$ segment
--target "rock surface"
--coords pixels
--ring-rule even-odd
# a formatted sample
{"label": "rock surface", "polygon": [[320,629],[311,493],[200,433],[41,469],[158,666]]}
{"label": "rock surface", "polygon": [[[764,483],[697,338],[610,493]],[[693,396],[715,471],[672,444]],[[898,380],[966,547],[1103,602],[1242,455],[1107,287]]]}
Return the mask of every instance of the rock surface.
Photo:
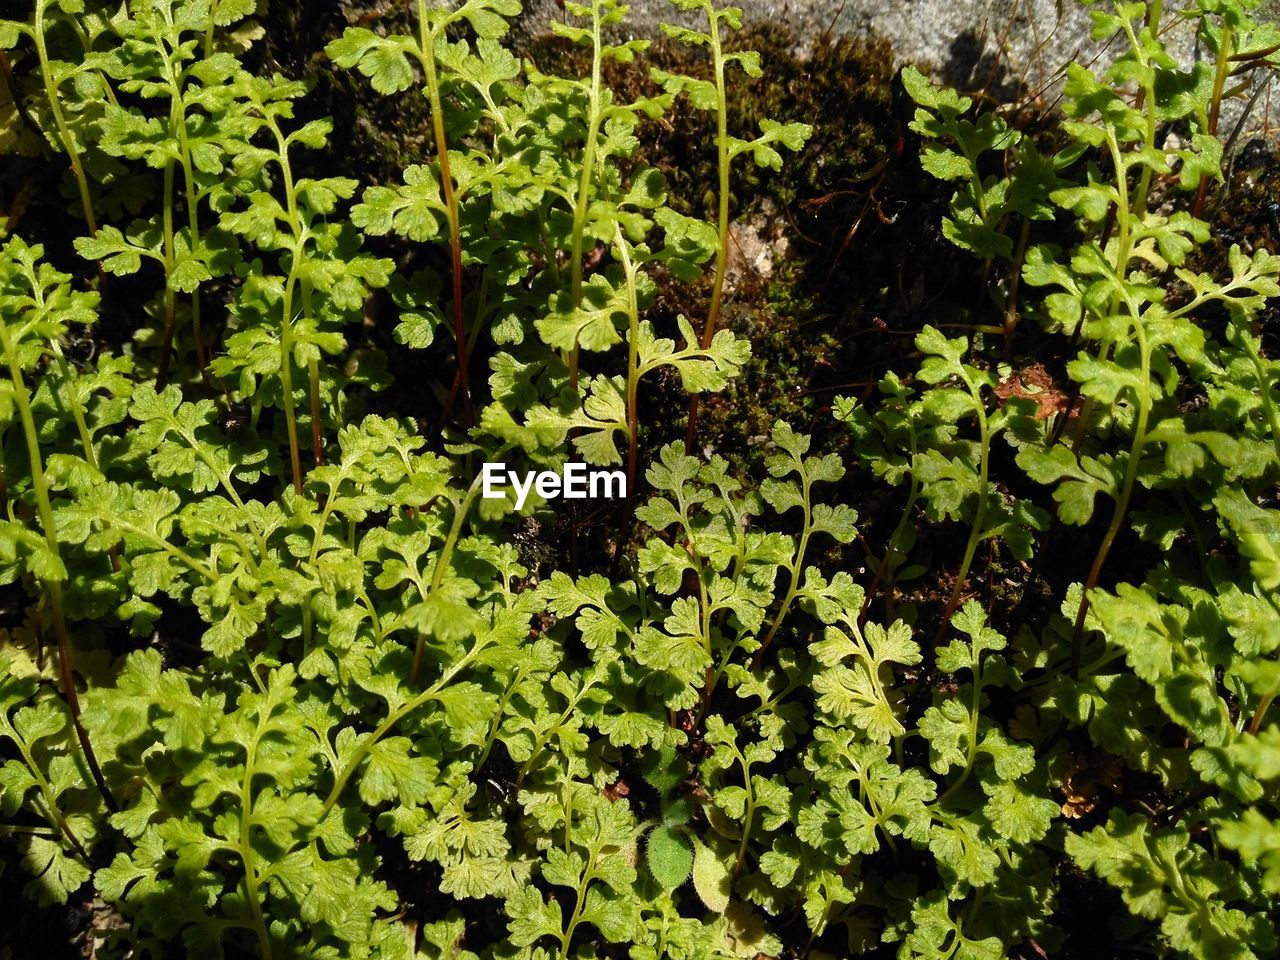
{"label": "rock surface", "polygon": [[[784,23],[793,29],[800,43],[829,31],[855,35],[877,34],[889,38],[900,61],[930,66],[938,78],[958,86],[985,86],[1005,79],[1032,91],[1051,90],[1063,66],[1072,59],[1090,60],[1103,51],[1089,36],[1089,18],[1078,0],[738,0],[748,21]],[[630,32],[638,36],[658,36],[658,23],[682,19],[669,0],[631,0]],[[543,29],[551,18],[564,18],[559,0],[526,0],[525,22],[531,30]],[[1169,40],[1177,56],[1189,61],[1198,55],[1193,33],[1186,25],[1167,14]],[[1262,15],[1280,20],[1280,0],[1263,0]],[[1181,3],[1168,3],[1167,9],[1176,9]]]}

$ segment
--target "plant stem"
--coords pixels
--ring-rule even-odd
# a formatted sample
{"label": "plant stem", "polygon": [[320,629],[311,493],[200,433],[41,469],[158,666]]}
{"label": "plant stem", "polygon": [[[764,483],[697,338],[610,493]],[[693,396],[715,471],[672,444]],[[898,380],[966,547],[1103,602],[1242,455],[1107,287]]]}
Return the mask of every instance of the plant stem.
{"label": "plant stem", "polygon": [[280,374],[290,455],[292,481],[296,493],[301,495],[303,491],[303,480],[292,376],[293,353],[292,334],[293,300],[299,262],[303,255],[300,244],[295,249],[291,270],[284,289],[280,342],[281,358]]}
{"label": "plant stem", "polygon": [[974,399],[979,422],[980,438],[979,497],[974,520],[953,588],[942,614],[933,642],[936,647],[945,632],[958,605],[978,547],[982,540],[989,500],[989,483],[992,434],[980,389],[966,376],[965,381]]}
{"label": "plant stem", "polygon": [[640,377],[639,356],[639,310],[636,279],[636,267],[620,224],[616,228],[616,246],[624,271],[628,300],[628,321],[629,327],[626,406],[628,433],[628,458],[627,483],[628,501],[634,496],[638,461],[638,389]]}
{"label": "plant stem", "polygon": [[260,712],[258,727],[251,742],[246,746],[247,756],[241,787],[241,818],[239,844],[245,875],[245,894],[258,939],[260,960],[272,960],[272,950],[270,937],[259,902],[259,878],[256,867],[256,856],[253,848],[252,827],[252,782],[255,770],[257,748],[263,731],[264,718]]}
{"label": "plant stem", "polygon": [[1241,331],[1241,340],[1258,377],[1259,389],[1259,396],[1264,414],[1272,436],[1277,463],[1280,463],[1280,418],[1273,392],[1275,385],[1271,382],[1264,362],[1258,350],[1257,343],[1249,334]]}
{"label": "plant stem", "polygon": [[[482,474],[477,474],[462,502],[456,509],[452,525],[435,563],[433,574],[426,599],[434,596],[439,590],[451,562],[452,556],[466,519],[474,503],[482,489]],[[414,685],[421,668],[425,649],[425,635],[419,634],[408,682],[410,686]]]}
{"label": "plant stem", "polygon": [[[730,191],[731,163],[728,130],[728,112],[725,76],[726,66],[720,33],[719,15],[710,1],[706,6],[717,95],[718,197],[718,245],[712,295],[702,334],[701,347],[705,350],[710,348],[721,311],[726,278],[729,246]],[[686,433],[686,453],[691,454],[695,443],[700,399],[700,394],[691,394]]]}
{"label": "plant stem", "polygon": [[[72,417],[77,429],[85,461],[93,470],[98,471],[98,465],[91,434],[88,428],[83,406],[72,381],[71,368],[58,341],[54,340],[49,343],[66,385],[67,397]],[[108,554],[113,571],[118,572],[121,568],[118,548],[114,545],[109,549]]]}
{"label": "plant stem", "polygon": [[165,163],[163,179],[163,258],[165,277],[164,302],[164,323],[156,386],[162,386],[167,380],[175,330],[176,298],[170,279],[174,271],[176,258],[173,207],[173,198],[175,174],[174,160],[170,159]]}
{"label": "plant stem", "polygon": [[1133,328],[1138,339],[1141,361],[1140,386],[1138,394],[1138,415],[1124,481],[1112,518],[1096,555],[1083,589],[1080,606],[1073,624],[1071,672],[1073,677],[1078,675],[1082,651],[1083,628],[1089,607],[1088,593],[1095,588],[1108,555],[1123,525],[1138,473],[1142,452],[1146,444],[1147,430],[1152,404],[1150,390],[1150,352],[1145,332],[1135,306],[1130,302],[1130,310],[1133,317]]}
{"label": "plant stem", "polygon": [[[597,157],[600,128],[603,120],[602,70],[603,62],[602,37],[602,0],[592,0],[593,34],[592,76],[589,97],[588,127],[577,196],[574,209],[570,258],[571,274],[571,296],[574,309],[580,308],[583,301],[585,229]],[[579,347],[575,344],[569,359],[570,386],[576,393],[579,377]]]}
{"label": "plant stem", "polygon": [[42,80],[58,132],[76,180],[86,224],[91,236],[96,236],[98,229],[87,179],[75,141],[62,109],[58,88],[54,80],[45,37],[45,14],[50,0],[36,0],[34,14],[34,27],[32,33],[40,65]]}
{"label": "plant stem", "polygon": [[274,119],[268,122],[277,142],[278,158],[285,193],[287,214],[294,239],[289,272],[283,289],[280,344],[280,377],[290,454],[292,481],[296,493],[301,495],[303,491],[303,478],[292,375],[293,353],[292,333],[295,291],[298,284],[301,265],[306,258],[306,243],[308,236],[298,209],[295,184],[288,154],[288,143]]}
{"label": "plant stem", "polygon": [[[1230,27],[1224,20],[1221,24],[1213,85],[1208,116],[1208,132],[1212,137],[1217,135],[1225,86],[1232,69],[1232,51],[1234,47],[1234,36]],[[1199,218],[1202,214],[1209,187],[1209,177],[1202,175],[1198,186],[1196,198],[1193,208],[1193,216]]]}
{"label": "plant stem", "polygon": [[[57,805],[55,793],[30,751],[30,747],[25,740],[12,725],[7,716],[0,714],[0,726],[16,746],[23,760],[36,783],[45,802],[49,817],[61,835],[87,865],[90,856]],[[5,826],[9,830],[19,830],[14,826]]]}
{"label": "plant stem", "polygon": [[978,744],[978,732],[981,702],[982,678],[982,663],[975,663],[973,670],[973,694],[969,715],[968,742],[966,752],[966,765],[958,779],[951,784],[935,802],[938,806],[943,804],[947,798],[953,796],[964,784],[970,776],[977,758]]}
{"label": "plant stem", "polygon": [[428,689],[393,712],[365,739],[358,745],[346,767],[339,771],[323,806],[318,820],[322,822],[340,798],[342,793],[357,767],[361,764],[375,744],[381,740],[400,720],[434,698],[464,669],[468,666],[491,641],[478,639],[474,648],[448,670]]}
{"label": "plant stem", "polygon": [[[1155,149],[1158,132],[1158,104],[1154,83],[1154,72],[1152,79],[1143,89],[1142,94],[1147,119],[1146,138],[1146,146],[1151,149]],[[1152,176],[1152,166],[1144,164],[1133,206],[1141,218],[1146,212]],[[1156,0],[1149,6],[1146,20],[1148,32],[1153,38],[1157,36],[1162,14],[1162,0]],[[1131,28],[1129,32],[1135,55],[1143,67],[1150,67],[1146,57],[1142,52],[1142,45],[1138,38],[1132,35]],[[1123,192],[1128,185],[1121,180],[1118,184],[1119,190]]]}
{"label": "plant stem", "polygon": [[[323,433],[323,412],[321,400],[319,360],[313,356],[308,361],[311,441],[314,466],[324,466],[325,460]],[[312,283],[305,279],[302,284],[302,290],[305,316],[314,317],[312,298]]]}
{"label": "plant stem", "polygon": [[[39,447],[38,434],[16,348],[6,322],[0,317],[0,345],[5,353],[14,390],[13,399],[22,423],[38,512],[47,547],[60,566],[62,562],[47,480]],[[114,813],[118,806],[105,780],[87,733],[81,721],[78,694],[74,680],[71,647],[64,614],[61,585],[57,579],[46,579],[43,584],[49,599],[58,651],[60,673],[69,715],[94,782],[108,809]]]}
{"label": "plant stem", "polygon": [[779,629],[798,593],[808,544],[812,529],[811,484],[807,469],[801,467],[801,478],[804,518],[802,530],[793,564],[790,569],[790,580],[788,590],[761,646],[752,659],[751,670],[758,670],[765,654],[773,642]]}
{"label": "plant stem", "polygon": [[431,112],[434,138],[440,169],[442,187],[450,236],[454,327],[457,357],[457,370],[468,426],[474,425],[474,408],[469,380],[467,343],[463,312],[463,274],[459,203],[451,170],[440,88],[434,51],[435,34],[429,29],[426,0],[418,0],[418,8],[421,55]]}
{"label": "plant stem", "polygon": [[1260,701],[1253,715],[1249,724],[1248,731],[1251,735],[1256,735],[1260,730],[1264,718],[1268,710],[1276,698],[1276,694],[1270,694],[1263,697]]}
{"label": "plant stem", "polygon": [[756,802],[750,771],[751,765],[742,754],[734,748],[743,770],[745,794],[744,818],[741,837],[730,882],[730,888],[741,871],[745,858],[754,817]]}
{"label": "plant stem", "polygon": [[311,428],[311,439],[314,465],[318,467],[324,465],[325,460],[322,431],[322,410],[320,392],[320,382],[318,360],[314,357],[309,360],[308,371],[310,390]]}
{"label": "plant stem", "polygon": [[[187,211],[188,240],[190,249],[195,252],[200,240],[198,187],[195,180],[195,168],[188,134],[182,88],[178,75],[175,71],[172,52],[164,53],[166,74],[169,82],[172,107],[171,114],[171,128],[176,131],[179,147],[179,161],[183,169],[184,187]],[[191,309],[192,329],[198,367],[201,375],[205,374],[207,364],[202,327],[200,294],[198,289],[191,293]],[[217,4],[216,0],[209,9],[209,26],[206,41],[206,57],[210,54]],[[168,25],[177,32],[172,20],[172,11],[165,7],[164,14]]]}
{"label": "plant stem", "polygon": [[575,908],[567,926],[560,937],[561,945],[559,960],[567,960],[573,935],[581,920],[588,891],[595,878],[594,869],[600,852],[592,847],[589,863],[585,866],[581,881],[576,893],[576,899]]}

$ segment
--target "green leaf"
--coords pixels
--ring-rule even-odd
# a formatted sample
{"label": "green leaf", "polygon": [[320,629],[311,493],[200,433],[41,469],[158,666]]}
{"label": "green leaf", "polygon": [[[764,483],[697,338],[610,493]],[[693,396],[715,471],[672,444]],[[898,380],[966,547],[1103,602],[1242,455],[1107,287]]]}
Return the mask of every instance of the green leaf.
{"label": "green leaf", "polygon": [[649,834],[646,849],[646,861],[652,876],[667,890],[675,890],[687,880],[693,868],[694,852],[682,829],[661,824]]}
{"label": "green leaf", "polygon": [[705,906],[714,913],[724,913],[729,905],[731,897],[731,870],[707,845],[695,840],[692,873],[695,890]]}

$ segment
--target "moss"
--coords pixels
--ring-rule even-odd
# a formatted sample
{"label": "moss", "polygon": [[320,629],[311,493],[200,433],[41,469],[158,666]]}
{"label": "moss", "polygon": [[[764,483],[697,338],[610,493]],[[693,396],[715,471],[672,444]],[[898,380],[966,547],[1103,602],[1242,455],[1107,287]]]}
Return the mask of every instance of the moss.
{"label": "moss", "polygon": [[[1217,277],[1230,276],[1229,252],[1233,246],[1239,246],[1248,254],[1260,249],[1280,254],[1280,147],[1262,140],[1254,140],[1248,144],[1229,162],[1225,185],[1216,184],[1209,194],[1202,216],[1211,226],[1210,240],[1195,252],[1190,268]],[[1280,357],[1280,304],[1273,301],[1260,312],[1257,326],[1265,353],[1271,357]],[[1206,312],[1206,322],[1225,324],[1227,319],[1225,312]],[[1179,201],[1190,208],[1192,201],[1187,195]]]}
{"label": "moss", "polygon": [[363,77],[335,65],[324,52],[325,46],[352,25],[388,32],[411,32],[417,29],[408,5],[390,5],[364,0],[318,0],[304,4],[270,4],[262,18],[266,37],[246,55],[246,66],[257,73],[281,72],[292,78],[305,80],[314,85],[309,95],[297,105],[302,119],[331,117],[339,134],[335,139],[336,148],[320,154],[309,152],[300,157],[301,169],[327,176],[349,176],[367,184],[399,181],[403,168],[432,156],[429,107],[425,96],[415,88],[390,96],[378,94]]}

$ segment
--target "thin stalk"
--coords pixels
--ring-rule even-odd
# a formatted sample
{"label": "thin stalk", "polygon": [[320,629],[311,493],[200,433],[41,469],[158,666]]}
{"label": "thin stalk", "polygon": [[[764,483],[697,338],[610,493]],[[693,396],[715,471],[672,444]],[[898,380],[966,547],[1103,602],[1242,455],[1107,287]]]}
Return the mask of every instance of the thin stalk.
{"label": "thin stalk", "polygon": [[1138,394],[1138,416],[1123,485],[1110,523],[1097,552],[1085,583],[1080,605],[1073,625],[1071,670],[1073,677],[1078,675],[1081,657],[1083,628],[1089,607],[1089,592],[1096,587],[1102,570],[1111,549],[1124,523],[1139,470],[1141,455],[1147,441],[1147,431],[1152,404],[1150,389],[1150,353],[1145,331],[1135,306],[1130,302],[1130,310],[1141,356],[1140,388]]}
{"label": "thin stalk", "polygon": [[440,692],[488,646],[489,641],[477,640],[475,647],[441,676],[430,688],[392,712],[374,731],[372,735],[361,742],[352,755],[346,766],[336,774],[334,784],[323,805],[319,820],[323,821],[338,801],[355,771],[376,744],[402,719],[436,697]]}
{"label": "thin stalk", "polygon": [[281,350],[280,375],[290,452],[292,479],[295,492],[300,495],[303,490],[303,478],[292,377],[294,300],[301,264],[305,260],[307,235],[298,209],[295,184],[289,159],[287,141],[276,122],[271,121],[270,127],[277,141],[279,166],[281,171],[286,200],[287,215],[294,238],[289,274],[284,287],[282,309],[280,346]]}
{"label": "thin stalk", "polygon": [[157,379],[158,385],[163,385],[167,379],[175,331],[176,297],[170,282],[176,262],[173,201],[175,168],[173,159],[165,163],[163,179],[163,258],[165,277],[164,304],[164,323]]}
{"label": "thin stalk", "polygon": [[[1108,127],[1106,131],[1107,146],[1115,169],[1118,199],[1115,214],[1117,237],[1116,256],[1114,271],[1121,284],[1126,281],[1128,265],[1132,255],[1133,215],[1127,186],[1129,167],[1122,151],[1114,128]],[[1078,457],[1083,446],[1095,405],[1094,397],[1085,398],[1079,415],[1072,450]],[[1099,359],[1105,359],[1111,348],[1111,343],[1104,343],[1098,353]],[[1120,301],[1120,293],[1113,300],[1110,308],[1113,313]],[[1105,240],[1099,244],[1105,248]]]}
{"label": "thin stalk", "polygon": [[[434,597],[439,590],[451,562],[453,553],[469,512],[482,490],[482,475],[478,475],[472,483],[462,503],[458,506],[448,535],[435,564],[427,598]],[[418,638],[408,683],[413,687],[420,671],[425,650],[425,636],[420,634]]]}
{"label": "thin stalk", "polygon": [[981,542],[989,501],[988,487],[989,483],[992,434],[980,390],[966,377],[966,383],[975,399],[978,416],[980,437],[979,498],[974,520],[952,591],[942,614],[934,642],[935,647],[941,640],[958,605],[978,547]]}
{"label": "thin stalk", "polygon": [[[49,818],[66,841],[85,863],[89,864],[89,855],[57,805],[56,796],[48,780],[36,762],[25,739],[18,734],[6,717],[0,717],[0,725],[6,729],[9,738],[16,745],[23,760],[37,785],[46,807]],[[5,830],[20,831],[19,827],[7,824]]]}
{"label": "thin stalk", "polygon": [[[905,535],[921,492],[921,483],[916,472],[913,468],[909,473],[910,479],[907,501],[898,523],[890,537],[883,558],[878,564],[871,586],[868,590],[858,620],[858,627],[864,622],[878,588],[884,592],[886,622],[893,620],[893,591],[895,584],[895,564],[898,559],[898,545]],[[910,427],[910,463],[914,466],[918,450],[918,439],[914,427]]]}
{"label": "thin stalk", "polygon": [[628,431],[628,459],[627,482],[628,499],[634,496],[638,461],[638,391],[640,376],[639,353],[639,309],[636,278],[636,267],[620,224],[616,228],[616,246],[624,271],[628,301],[628,321],[629,327],[626,406]]}
{"label": "thin stalk", "polygon": [[70,368],[63,351],[58,341],[54,340],[49,344],[66,386],[67,397],[73,421],[76,426],[86,464],[96,470],[97,463],[83,407],[72,383]]}
{"label": "thin stalk", "polygon": [[[730,191],[731,163],[728,129],[728,112],[725,76],[726,66],[720,34],[719,15],[713,4],[708,3],[707,12],[717,96],[718,196],[718,244],[712,296],[702,334],[701,347],[705,350],[710,348],[721,311],[726,278],[729,247]],[[686,433],[686,452],[691,454],[695,443],[700,400],[700,394],[691,394]]]}
{"label": "thin stalk", "polygon": [[598,849],[592,848],[590,860],[584,870],[580,886],[576,893],[576,899],[575,908],[566,927],[560,937],[561,948],[559,954],[559,960],[568,960],[570,947],[574,933],[577,927],[581,923],[588,892],[592,882],[596,879],[595,868],[599,853]]}
{"label": "thin stalk", "polygon": [[[475,354],[488,309],[487,301],[489,277],[486,272],[481,278],[474,318],[467,340],[467,354],[469,358]],[[455,370],[453,381],[442,409],[439,428],[443,429],[456,402],[461,388],[461,371]]]}
{"label": "thin stalk", "polygon": [[756,798],[751,780],[750,765],[742,754],[734,749],[742,766],[744,778],[745,798],[744,818],[741,837],[730,882],[730,888],[741,871],[745,859],[756,807]]}
{"label": "thin stalk", "polygon": [[205,37],[204,46],[204,58],[207,59],[214,53],[214,41],[216,29],[216,17],[221,0],[210,0],[208,18],[208,25]]}
{"label": "thin stalk", "polygon": [[790,570],[790,583],[782,603],[761,646],[752,659],[751,667],[754,671],[759,668],[791,606],[798,595],[807,547],[812,531],[812,518],[811,485],[807,470],[802,468],[801,475],[804,520],[795,558]]}
{"label": "thin stalk", "polygon": [[37,0],[34,12],[34,26],[32,34],[40,64],[42,80],[58,132],[76,180],[86,224],[91,236],[96,236],[98,229],[87,178],[72,134],[63,112],[58,89],[53,76],[45,35],[45,15],[49,0]]}
{"label": "thin stalk", "polygon": [[255,772],[256,754],[263,730],[263,724],[260,716],[258,729],[247,748],[247,757],[241,787],[241,818],[239,844],[245,875],[245,894],[258,940],[260,960],[272,960],[272,949],[270,937],[259,902],[259,882],[252,836],[252,780]]}
{"label": "thin stalk", "polygon": [[303,490],[303,476],[292,377],[293,351],[292,331],[294,290],[296,285],[298,265],[303,255],[299,245],[294,251],[293,263],[284,289],[280,345],[281,351],[281,364],[280,373],[287,432],[290,448],[290,459],[293,485],[296,493],[301,495]]}
{"label": "thin stalk", "polygon": [[[1146,135],[1146,145],[1150,148],[1155,149],[1158,129],[1157,101],[1153,73],[1151,82],[1144,86],[1142,93],[1147,122]],[[1141,218],[1146,212],[1152,177],[1152,167],[1144,164],[1133,206]],[[1147,27],[1150,34],[1153,38],[1158,35],[1162,9],[1162,0],[1155,0],[1148,9]],[[1129,29],[1130,38],[1136,55],[1143,66],[1148,66],[1146,57],[1141,53],[1142,47],[1140,42]],[[1126,190],[1127,184],[1122,181],[1117,185],[1121,191]]]}
{"label": "thin stalk", "polygon": [[468,425],[474,425],[474,409],[469,380],[467,343],[464,320],[462,247],[461,243],[459,203],[451,170],[438,74],[434,51],[434,34],[429,30],[426,0],[418,0],[418,8],[421,56],[431,110],[434,139],[440,167],[442,186],[450,237],[453,301],[454,331],[457,355],[457,371]]}
{"label": "thin stalk", "polygon": [[1261,699],[1253,715],[1249,724],[1248,731],[1251,735],[1256,735],[1261,728],[1262,723],[1268,710],[1276,698],[1276,694],[1269,694]]}
{"label": "thin stalk", "polygon": [[[25,381],[18,360],[17,351],[6,323],[0,317],[0,344],[6,356],[11,380],[14,388],[13,399],[22,423],[39,517],[48,550],[61,565],[62,559],[53,514],[48,485],[39,446],[37,429],[30,405]],[[65,619],[60,581],[49,579],[43,585],[49,600],[58,650],[60,674],[69,714],[85,759],[98,790],[109,810],[114,813],[118,806],[103,776],[100,766],[80,717],[80,707],[73,672],[71,646]]]}
{"label": "thin stalk", "polygon": [[[593,34],[592,76],[589,97],[588,127],[573,218],[570,262],[571,270],[571,293],[573,308],[580,309],[583,299],[585,238],[586,224],[599,146],[599,135],[604,113],[603,96],[603,60],[601,14],[602,0],[592,0]],[[570,385],[576,392],[579,379],[579,347],[575,344],[569,359]]]}
{"label": "thin stalk", "polygon": [[[67,396],[73,420],[76,426],[85,462],[94,470],[99,470],[91,434],[88,428],[83,407],[72,380],[71,372],[63,351],[58,341],[52,340],[50,345],[66,386]],[[118,547],[113,546],[109,549],[108,554],[113,571],[117,572],[121,569]]]}
{"label": "thin stalk", "polygon": [[[1232,53],[1234,46],[1234,36],[1228,24],[1224,21],[1221,27],[1208,119],[1208,134],[1217,137],[1220,118],[1221,105],[1224,97],[1225,86],[1233,68]],[[1209,187],[1209,177],[1201,175],[1192,215],[1199,219],[1202,214]]]}
{"label": "thin stalk", "polygon": [[[1115,510],[1086,580],[1080,606],[1073,626],[1071,664],[1071,674],[1077,677],[1080,666],[1083,629],[1089,607],[1088,593],[1095,587],[1106,559],[1123,525],[1136,479],[1141,452],[1146,442],[1146,432],[1151,408],[1150,385],[1150,356],[1141,319],[1136,305],[1124,297],[1123,286],[1127,279],[1128,266],[1132,253],[1132,212],[1125,188],[1128,168],[1114,130],[1108,128],[1107,139],[1119,185],[1116,213],[1118,240],[1114,275],[1120,288],[1113,300],[1113,310],[1125,298],[1139,344],[1142,368],[1138,418],[1125,477]],[[1091,397],[1085,404],[1080,417],[1081,431],[1077,438],[1077,450],[1081,445],[1093,404]],[[1109,342],[1098,353],[1103,358],[1110,350]],[[1150,108],[1154,117],[1155,104],[1151,103]]]}
{"label": "thin stalk", "polygon": [[[323,415],[321,399],[319,364],[318,358],[313,357],[308,360],[308,371],[311,426],[311,441],[314,465],[318,467],[324,465],[325,459],[323,436]],[[312,301],[312,284],[304,279],[302,286],[304,309],[307,317],[314,316]]]}
{"label": "thin stalk", "polygon": [[322,432],[322,412],[320,392],[320,381],[318,360],[313,357],[309,360],[308,372],[310,391],[311,425],[311,439],[314,465],[319,467],[324,465],[325,459]]}
{"label": "thin stalk", "polygon": [[35,123],[28,110],[23,98],[19,94],[19,87],[13,75],[12,65],[7,51],[0,50],[0,88],[6,95],[12,104],[19,118],[27,128],[38,135],[40,131],[39,126]]}
{"label": "thin stalk", "polygon": [[1280,463],[1280,417],[1273,393],[1274,386],[1271,382],[1264,363],[1252,338],[1247,334],[1242,333],[1241,338],[1247,353],[1254,367],[1259,383],[1259,395],[1263,411],[1272,436],[1277,462]]}
{"label": "thin stalk", "polygon": [[[171,53],[165,53],[165,70],[169,84],[172,107],[171,114],[171,127],[176,131],[179,145],[179,160],[183,173],[190,247],[194,250],[200,242],[198,187],[195,178],[195,170],[188,132],[181,84],[175,72]],[[191,294],[191,313],[193,337],[199,371],[204,377],[207,364],[202,326],[200,293],[198,289]],[[218,0],[214,0],[209,11],[209,25],[205,57],[209,57]],[[166,20],[172,29],[171,10],[165,9]]]}
{"label": "thin stalk", "polygon": [[1011,355],[1013,339],[1018,323],[1018,302],[1022,270],[1029,241],[1031,220],[1024,220],[1021,229],[1011,270],[1009,295],[1006,305],[1003,331],[1006,341],[1006,356]]}
{"label": "thin stalk", "polygon": [[967,781],[976,763],[978,748],[978,732],[981,702],[982,680],[982,666],[980,662],[973,668],[973,681],[972,702],[969,713],[969,729],[966,764],[958,779],[951,784],[935,802],[939,806],[956,793]]}
{"label": "thin stalk", "polygon": [[537,761],[540,760],[548,745],[577,711],[582,698],[596,685],[596,679],[590,679],[567,705],[551,728],[537,738],[534,748],[516,776],[514,789],[518,792]]}

